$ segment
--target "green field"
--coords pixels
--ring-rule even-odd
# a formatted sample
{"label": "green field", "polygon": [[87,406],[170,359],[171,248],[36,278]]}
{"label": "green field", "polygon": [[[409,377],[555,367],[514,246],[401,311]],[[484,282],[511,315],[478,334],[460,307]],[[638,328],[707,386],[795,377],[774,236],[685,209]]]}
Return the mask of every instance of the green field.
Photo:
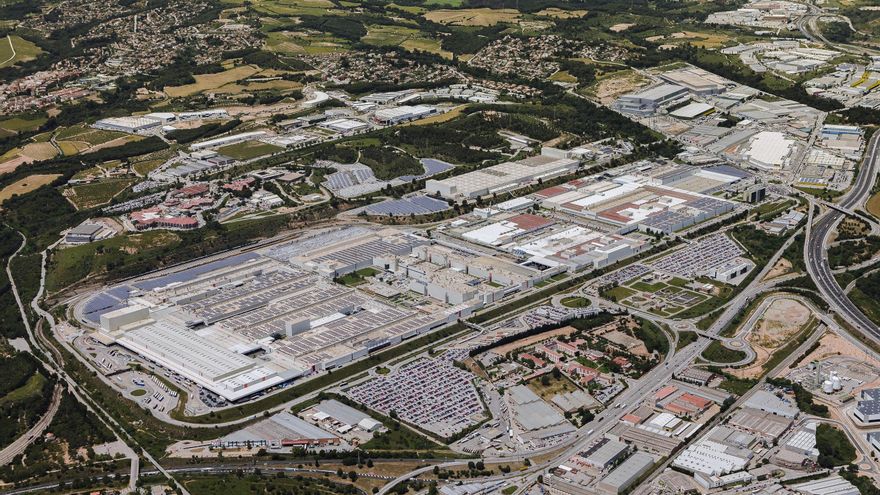
{"label": "green field", "polygon": [[283,148],[273,145],[256,141],[247,141],[230,145],[219,148],[217,152],[221,154],[237,160],[247,160],[283,151]]}
{"label": "green field", "polygon": [[583,308],[591,306],[590,300],[583,297],[575,296],[569,297],[563,298],[560,302],[562,305],[571,308]]}
{"label": "green field", "polygon": [[16,132],[25,131],[32,131],[37,129],[47,121],[47,118],[43,116],[21,116],[0,120],[0,129]]}
{"label": "green field", "polygon": [[92,274],[104,273],[108,265],[117,265],[127,262],[134,252],[138,256],[148,256],[169,251],[180,242],[180,237],[175,233],[164,231],[147,232],[114,237],[109,239],[88,244],[54,251],[47,268],[46,286],[49,292],[58,290],[76,282]]}
{"label": "green field", "polygon": [[146,390],[142,389],[137,389],[133,391],[132,391],[131,395],[135,397],[139,397],[144,395],[146,394]]}
{"label": "green field", "polygon": [[8,67],[16,64],[20,62],[26,62],[34,59],[43,51],[35,44],[16,36],[8,36],[4,39],[0,39],[0,68]]}
{"label": "green field", "polygon": [[13,390],[7,394],[0,398],[0,406],[10,403],[23,400],[32,396],[38,393],[42,390],[43,386],[47,380],[41,373],[34,373],[23,386]]}

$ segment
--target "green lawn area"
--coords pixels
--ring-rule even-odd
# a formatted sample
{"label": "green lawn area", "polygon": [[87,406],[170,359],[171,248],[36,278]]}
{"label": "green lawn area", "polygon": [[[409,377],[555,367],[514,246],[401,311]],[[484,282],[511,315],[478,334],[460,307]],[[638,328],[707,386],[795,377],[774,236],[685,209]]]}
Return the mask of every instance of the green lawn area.
{"label": "green lawn area", "polygon": [[132,391],[131,395],[135,397],[139,397],[144,395],[146,394],[146,390],[142,389],[137,389],[133,391]]}
{"label": "green lawn area", "polygon": [[68,197],[78,210],[87,209],[106,204],[115,196],[137,181],[132,178],[119,178],[99,181],[94,183],[72,186]]}
{"label": "green lawn area", "polygon": [[554,373],[548,373],[533,379],[527,382],[527,386],[534,392],[544,400],[549,401],[557,394],[571,392],[580,389],[565,376],[560,373],[558,376],[554,376]]}
{"label": "green lawn area", "polygon": [[373,276],[377,274],[378,270],[369,267],[341,276],[336,279],[337,282],[350,287],[366,283],[365,278]]}
{"label": "green lawn area", "polygon": [[283,151],[281,147],[257,141],[247,141],[222,147],[217,150],[218,153],[239,160],[247,160]]}
{"label": "green lawn area", "polygon": [[43,52],[37,45],[18,36],[13,36],[15,35],[0,39],[0,68],[8,67],[21,62],[32,60]]}
{"label": "green lawn area", "polygon": [[591,306],[590,300],[583,297],[577,296],[573,296],[564,298],[560,301],[561,305],[571,308],[583,308]]}
{"label": "green lawn area", "polygon": [[38,372],[32,375],[25,384],[18,388],[11,391],[0,399],[0,406],[25,399],[39,393],[42,389],[47,379],[40,373]]}
{"label": "green lawn area", "polygon": [[719,363],[734,363],[746,358],[746,353],[743,351],[729,349],[723,345],[720,341],[713,341],[700,356],[709,361]]}
{"label": "green lawn area", "polygon": [[82,279],[91,274],[99,274],[105,272],[108,266],[120,266],[135,259],[139,259],[169,251],[180,242],[180,238],[176,233],[159,230],[119,236],[105,240],[79,246],[70,247],[54,251],[47,268],[46,289],[51,292],[58,290]]}
{"label": "green lawn area", "polygon": [[678,339],[676,347],[676,351],[681,349],[694,342],[697,340],[698,336],[696,332],[690,331],[682,331],[678,333]]}
{"label": "green lawn area", "polygon": [[38,129],[42,125],[48,120],[45,116],[32,116],[19,116],[6,119],[0,121],[0,128],[7,130],[16,132],[23,131],[30,131]]}
{"label": "green lawn area", "polygon": [[626,287],[619,286],[611,289],[602,293],[603,297],[610,299],[614,301],[621,301],[635,294],[635,291]]}

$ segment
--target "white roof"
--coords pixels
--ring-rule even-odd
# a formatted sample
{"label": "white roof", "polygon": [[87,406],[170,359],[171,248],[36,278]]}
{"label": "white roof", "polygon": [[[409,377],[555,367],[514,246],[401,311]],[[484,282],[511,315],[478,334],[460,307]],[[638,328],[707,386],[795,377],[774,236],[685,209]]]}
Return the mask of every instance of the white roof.
{"label": "white roof", "polygon": [[794,142],[786,137],[784,133],[772,131],[764,131],[755,135],[752,139],[750,146],[746,152],[749,159],[759,165],[780,167],[789,155]]}
{"label": "white roof", "polygon": [[670,115],[681,118],[689,119],[694,118],[708,112],[714,108],[713,106],[705,103],[697,102],[693,102],[670,113]]}

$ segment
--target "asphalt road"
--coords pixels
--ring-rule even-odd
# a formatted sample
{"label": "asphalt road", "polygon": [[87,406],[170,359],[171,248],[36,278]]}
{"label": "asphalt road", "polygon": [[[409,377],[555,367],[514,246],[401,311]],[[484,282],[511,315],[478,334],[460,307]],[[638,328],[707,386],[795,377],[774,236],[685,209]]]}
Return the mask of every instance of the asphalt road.
{"label": "asphalt road", "polygon": [[[844,217],[842,212],[830,208],[812,227],[813,208],[811,207],[804,255],[807,263],[808,272],[831,307],[859,331],[880,342],[880,328],[865,315],[847,296],[834,277],[827,256],[826,244],[829,236]],[[874,185],[880,163],[880,133],[875,133],[868,145],[865,156],[856,181],[852,188],[839,202],[842,207],[853,210],[859,208],[869,196]]]}

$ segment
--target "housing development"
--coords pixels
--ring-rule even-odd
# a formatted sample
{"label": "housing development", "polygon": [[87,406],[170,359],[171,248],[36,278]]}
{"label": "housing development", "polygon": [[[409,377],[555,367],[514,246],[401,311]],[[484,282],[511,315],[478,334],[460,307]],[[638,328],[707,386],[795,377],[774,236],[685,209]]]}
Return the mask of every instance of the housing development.
{"label": "housing development", "polygon": [[163,1],[9,0],[0,4],[0,409],[0,493],[478,495],[877,495],[880,481],[880,9],[873,1],[419,0],[183,0]]}

